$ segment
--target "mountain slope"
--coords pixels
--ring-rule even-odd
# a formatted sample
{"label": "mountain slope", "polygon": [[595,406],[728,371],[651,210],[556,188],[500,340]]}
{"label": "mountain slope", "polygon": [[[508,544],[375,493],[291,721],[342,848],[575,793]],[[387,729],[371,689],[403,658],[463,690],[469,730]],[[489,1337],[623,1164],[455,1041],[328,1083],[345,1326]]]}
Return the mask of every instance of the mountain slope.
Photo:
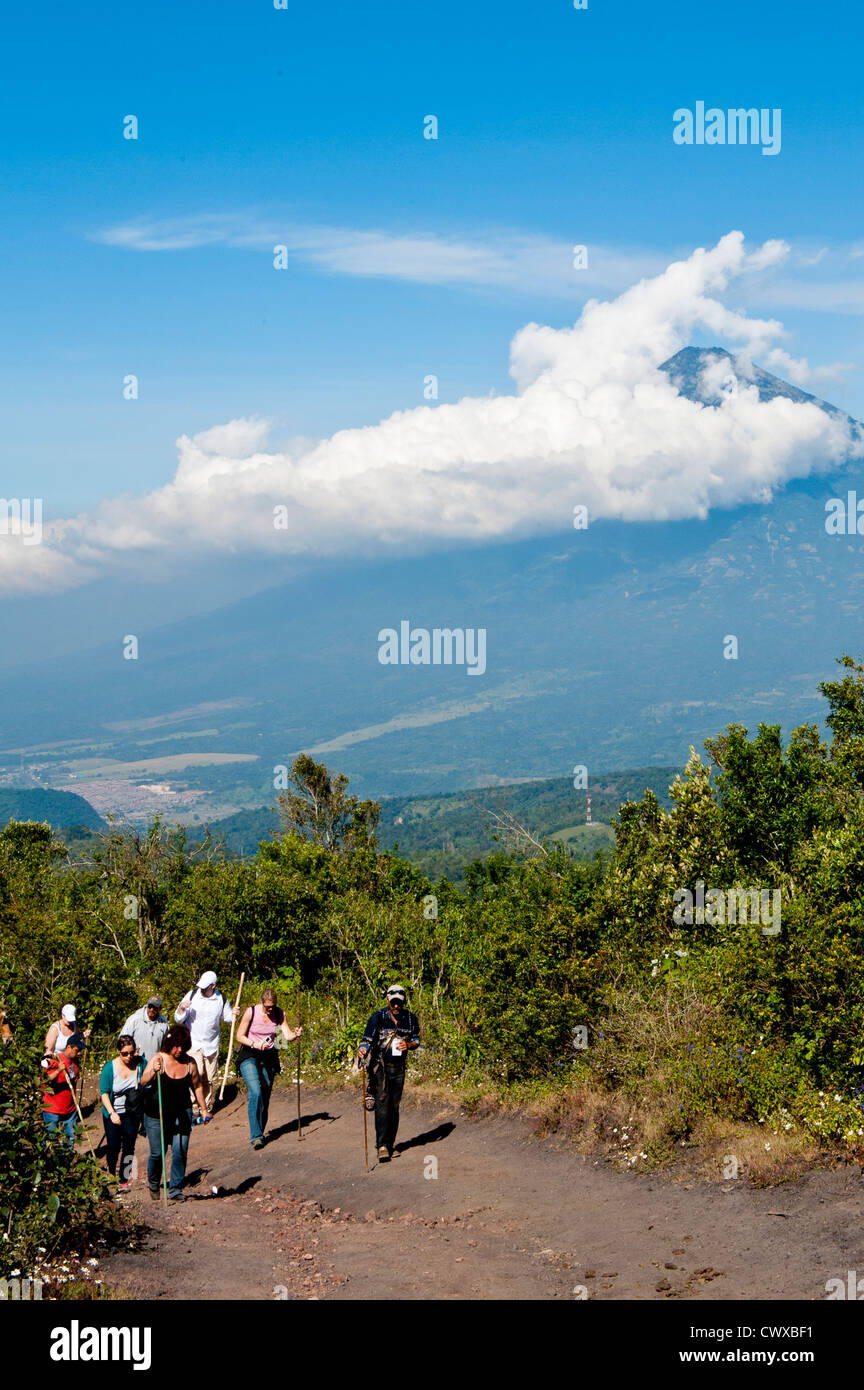
{"label": "mountain slope", "polygon": [[[587,808],[586,790],[575,791],[571,777],[478,788],[437,796],[382,799],[378,839],[381,849],[398,848],[400,854],[420,866],[434,881],[442,875],[459,878],[466,864],[507,847],[496,817],[510,817],[536,838],[558,838],[569,844],[578,857],[589,858],[598,849],[607,847],[614,839],[609,825],[624,800],[638,800],[649,787],[664,807],[671,806],[668,790],[678,770],[670,767],[638,769],[615,773],[597,773],[591,783],[593,833],[585,824]],[[253,856],[259,843],[277,832],[280,817],[272,806],[238,813],[208,825],[212,834],[223,841],[230,854]]]}
{"label": "mountain slope", "polygon": [[[186,817],[203,821],[223,809],[272,803],[275,771],[301,749],[347,772],[361,795],[405,797],[518,778],[566,777],[574,764],[611,769],[684,764],[688,748],[732,721],[803,722],[822,714],[816,688],[843,649],[859,650],[864,590],[863,537],[826,535],[824,502],[858,483],[857,465],[792,483],[767,504],[714,512],[704,521],[649,523],[600,522],[562,536],[369,563],[311,564],[304,575],[259,595],[142,635],[139,661],[122,661],[120,644],[7,674],[0,684],[3,748],[26,748],[31,780],[61,786],[92,777],[121,784],[147,778],[204,793]],[[418,627],[486,628],[488,669],[481,678],[447,666],[381,666],[377,632],[405,620]],[[701,362],[731,357],[719,349],[685,349],[665,365],[687,394],[699,396]],[[759,395],[802,398],[796,388],[757,369]],[[738,638],[738,660],[724,660],[724,638]],[[32,750],[48,741],[75,740],[79,746]],[[8,780],[20,759],[0,752]]]}
{"label": "mountain slope", "polygon": [[83,827],[91,831],[98,831],[105,828],[105,822],[85,799],[76,794],[35,788],[0,788],[0,829],[11,820],[45,822],[58,829]]}

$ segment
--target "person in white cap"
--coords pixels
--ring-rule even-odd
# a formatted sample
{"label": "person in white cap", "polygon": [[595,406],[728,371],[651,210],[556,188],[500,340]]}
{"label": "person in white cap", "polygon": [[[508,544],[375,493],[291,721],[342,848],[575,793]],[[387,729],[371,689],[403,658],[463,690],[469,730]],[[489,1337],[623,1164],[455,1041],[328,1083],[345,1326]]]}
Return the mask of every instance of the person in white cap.
{"label": "person in white cap", "polygon": [[408,1054],[420,1047],[420,1031],[417,1016],[406,1008],[406,990],[400,985],[393,985],[386,991],[387,1007],[373,1013],[368,1022],[358,1050],[358,1061],[367,1068],[369,1093],[367,1103],[371,1100],[375,1109],[376,1149],[379,1163],[390,1161],[394,1152],[399,1120],[399,1109],[404,1083]]}
{"label": "person in white cap", "polygon": [[[216,988],[218,975],[212,971],[204,971],[194,989],[186,994],[175,1011],[175,1021],[189,1028],[191,1035],[189,1055],[195,1062],[200,1073],[208,1113],[213,1113],[214,1085],[217,1074],[221,1024],[230,1024],[239,1012],[239,1007],[233,1007]],[[196,1100],[194,1108],[197,1115],[199,1110]]]}
{"label": "person in white cap", "polygon": [[92,1031],[89,1027],[82,1032],[78,1029],[75,1005],[69,1004],[63,1006],[60,1019],[50,1026],[45,1036],[44,1051],[46,1055],[57,1055],[65,1051],[67,1043],[72,1039],[76,1040],[82,1053]]}

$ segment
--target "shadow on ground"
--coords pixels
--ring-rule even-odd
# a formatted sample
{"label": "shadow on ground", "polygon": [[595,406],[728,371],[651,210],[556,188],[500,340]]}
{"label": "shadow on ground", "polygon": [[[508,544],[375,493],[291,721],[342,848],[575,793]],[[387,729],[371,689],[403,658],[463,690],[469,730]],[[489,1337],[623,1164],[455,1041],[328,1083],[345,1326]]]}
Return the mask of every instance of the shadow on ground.
{"label": "shadow on ground", "polygon": [[[341,1117],[325,1111],[302,1116],[301,1125],[301,1132],[316,1122],[333,1122]],[[296,1117],[290,1121],[269,1132],[265,1143],[269,1144],[289,1133],[297,1133],[298,1122]]]}
{"label": "shadow on ground", "polygon": [[395,1144],[395,1151],[401,1153],[412,1148],[421,1146],[440,1141],[448,1137],[456,1127],[454,1122],[445,1122],[408,1140]]}

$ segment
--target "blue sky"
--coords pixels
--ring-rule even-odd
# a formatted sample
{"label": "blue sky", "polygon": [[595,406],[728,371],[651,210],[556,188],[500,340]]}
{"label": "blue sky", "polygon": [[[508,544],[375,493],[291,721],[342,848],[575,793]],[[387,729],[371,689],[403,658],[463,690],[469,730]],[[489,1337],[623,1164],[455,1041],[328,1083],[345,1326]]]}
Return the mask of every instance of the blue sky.
{"label": "blue sky", "polygon": [[[735,2],[698,10],[690,3],[641,4],[594,0],[581,12],[565,0],[517,3],[300,3],[276,12],[270,0],[136,6],[48,4],[6,20],[0,106],[5,167],[0,278],[5,330],[0,341],[6,495],[42,495],[48,517],[91,506],[106,496],[158,488],[177,466],[174,440],[243,416],[270,417],[274,440],[331,434],[422,403],[423,377],[438,374],[442,402],[513,390],[507,373],[509,340],[524,323],[572,324],[587,294],[613,294],[639,275],[739,227],[754,244],[778,236],[793,245],[792,263],[726,300],[785,323],[795,357],[856,364],[839,380],[810,387],[864,417],[862,212],[859,7]],[[672,111],[701,99],[718,106],[781,107],[784,146],[774,159],[753,148],[678,148],[671,142]],[[609,290],[568,270],[563,252],[575,242],[587,244],[594,266],[609,265]],[[271,248],[284,232],[295,248],[288,271],[274,272]],[[139,375],[140,400],[121,400],[125,374]],[[433,112],[441,123],[437,142],[422,139],[423,118]],[[131,112],[140,120],[139,140],[122,139],[122,119]],[[148,240],[188,240],[185,249],[136,249]],[[460,268],[457,283],[441,268],[452,252]]]}

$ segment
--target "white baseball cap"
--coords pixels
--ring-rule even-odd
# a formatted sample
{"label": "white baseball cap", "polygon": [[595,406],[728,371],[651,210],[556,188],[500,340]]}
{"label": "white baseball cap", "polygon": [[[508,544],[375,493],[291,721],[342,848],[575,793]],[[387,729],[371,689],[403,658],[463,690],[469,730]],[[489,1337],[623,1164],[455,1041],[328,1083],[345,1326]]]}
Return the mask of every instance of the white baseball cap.
{"label": "white baseball cap", "polygon": [[202,990],[217,983],[217,974],[212,971],[205,971],[201,976],[196,986]]}
{"label": "white baseball cap", "polygon": [[76,1022],[76,1011],[75,1006],[71,1004],[68,1004],[62,1007],[61,1014],[62,1018],[68,1022]]}

